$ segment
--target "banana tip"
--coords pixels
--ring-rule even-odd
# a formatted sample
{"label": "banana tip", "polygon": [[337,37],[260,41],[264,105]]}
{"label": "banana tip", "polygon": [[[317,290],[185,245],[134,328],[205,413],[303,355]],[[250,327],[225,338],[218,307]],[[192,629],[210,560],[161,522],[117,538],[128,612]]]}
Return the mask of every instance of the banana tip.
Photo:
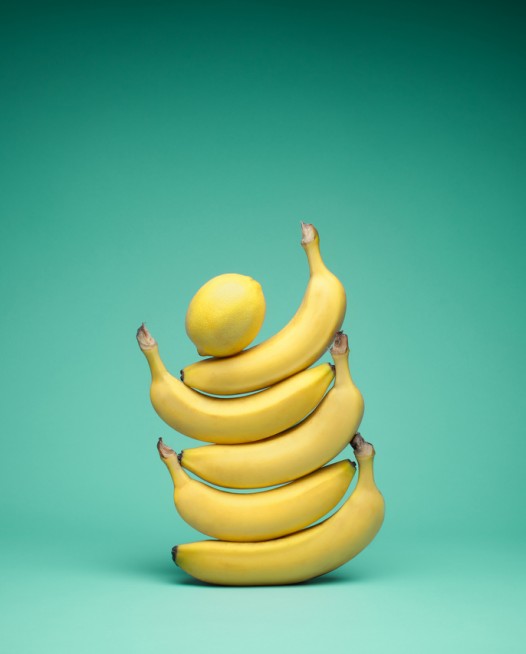
{"label": "banana tip", "polygon": [[350,443],[357,457],[365,457],[374,456],[375,452],[373,445],[365,440],[358,431],[351,440]]}
{"label": "banana tip", "polygon": [[171,554],[173,562],[177,565],[177,556],[178,546],[174,546],[171,551]]}
{"label": "banana tip", "polygon": [[166,459],[170,456],[171,456],[175,454],[174,450],[165,445],[162,439],[162,437],[160,437],[157,442],[157,447],[159,454],[162,459]]}
{"label": "banana tip", "polygon": [[338,331],[335,335],[332,347],[330,349],[331,355],[343,355],[348,353],[348,336],[342,331]]}
{"label": "banana tip", "polygon": [[137,340],[140,347],[142,351],[152,350],[157,344],[157,343],[143,322],[138,329],[136,335]]}
{"label": "banana tip", "polygon": [[310,243],[314,242],[318,237],[318,233],[316,229],[312,224],[301,221],[302,238],[301,242],[302,246],[308,245]]}

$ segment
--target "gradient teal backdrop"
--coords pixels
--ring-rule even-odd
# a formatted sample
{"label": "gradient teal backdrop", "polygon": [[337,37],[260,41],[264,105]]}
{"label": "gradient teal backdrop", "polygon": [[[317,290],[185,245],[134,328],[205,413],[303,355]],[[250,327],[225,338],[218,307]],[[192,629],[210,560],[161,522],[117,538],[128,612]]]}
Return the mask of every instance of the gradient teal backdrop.
{"label": "gradient teal backdrop", "polygon": [[[295,646],[309,653],[335,647],[368,654],[388,652],[523,652],[525,599],[524,438],[526,117],[524,11],[514,2],[198,2],[4,3],[0,21],[0,158],[2,397],[0,488],[2,567],[0,618],[4,651],[15,653],[283,652]],[[190,442],[161,423],[148,401],[149,370],[134,340],[137,327],[146,320],[173,372],[197,358],[184,330],[185,307],[199,286],[217,273],[236,272],[251,275],[263,285],[268,313],[258,341],[274,333],[295,313],[307,282],[307,268],[300,242],[300,219],[317,225],[324,259],[346,286],[353,374],[367,401],[361,432],[377,449],[377,480],[387,502],[386,523],[372,546],[343,568],[310,584],[281,588],[215,589],[194,582],[170,562],[171,545],[201,537],[181,520],[173,508],[170,481],[154,447],[159,436],[177,450]]]}

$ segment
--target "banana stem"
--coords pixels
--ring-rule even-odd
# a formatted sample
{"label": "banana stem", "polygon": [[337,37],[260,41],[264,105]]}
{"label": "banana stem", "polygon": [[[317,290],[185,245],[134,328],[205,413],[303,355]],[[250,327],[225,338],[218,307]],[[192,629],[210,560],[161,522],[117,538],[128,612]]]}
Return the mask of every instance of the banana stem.
{"label": "banana stem", "polygon": [[348,336],[341,331],[337,331],[333,344],[330,349],[330,353],[333,359],[335,366],[335,372],[336,376],[335,385],[354,384],[349,365],[349,357]]}
{"label": "banana stem", "polygon": [[301,243],[307,255],[311,277],[314,274],[325,270],[325,266],[322,259],[319,246],[319,236],[317,230],[312,224],[301,222],[302,238]]}
{"label": "banana stem", "polygon": [[136,336],[138,343],[140,347],[143,352],[150,350],[156,347],[157,343],[146,327],[145,323],[142,323],[137,331]]}
{"label": "banana stem", "polygon": [[158,345],[155,339],[146,327],[143,322],[137,331],[136,337],[140,348],[147,360],[151,371],[152,379],[159,378],[168,373],[160,357],[158,350]]}
{"label": "banana stem", "polygon": [[157,448],[161,459],[166,459],[171,456],[176,454],[174,450],[164,444],[164,443],[161,436],[158,440],[157,444]]}
{"label": "banana stem", "polygon": [[374,448],[372,444],[365,441],[361,434],[357,432],[352,439],[350,443],[354,450],[355,454],[358,458],[362,458],[374,456],[375,452]]}
{"label": "banana stem", "polygon": [[348,338],[346,334],[342,331],[338,331],[335,336],[333,344],[330,350],[331,354],[338,356],[347,354],[349,352],[348,343]]}
{"label": "banana stem", "polygon": [[164,444],[162,438],[158,438],[157,447],[161,459],[168,469],[174,484],[174,486],[179,488],[191,479],[182,468],[179,461],[179,457],[174,450]]}
{"label": "banana stem", "polygon": [[353,438],[350,443],[354,450],[355,455],[358,461],[358,467],[359,473],[358,482],[361,487],[368,487],[372,490],[376,490],[376,486],[374,478],[373,462],[375,454],[374,448],[372,444],[365,441],[359,432]]}
{"label": "banana stem", "polygon": [[302,239],[301,243],[303,247],[304,246],[315,241],[317,238],[319,241],[319,235],[316,229],[312,224],[301,221]]}

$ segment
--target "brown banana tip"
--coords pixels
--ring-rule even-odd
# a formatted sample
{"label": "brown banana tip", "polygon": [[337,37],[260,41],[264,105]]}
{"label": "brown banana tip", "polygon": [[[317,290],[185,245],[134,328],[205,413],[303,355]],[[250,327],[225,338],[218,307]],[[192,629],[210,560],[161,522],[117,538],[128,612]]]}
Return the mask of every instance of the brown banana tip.
{"label": "brown banana tip", "polygon": [[184,381],[184,369],[181,369],[180,372],[180,379],[183,383]]}
{"label": "brown banana tip", "polygon": [[350,465],[355,469],[357,468],[357,465],[355,461],[349,460]]}
{"label": "brown banana tip", "polygon": [[364,440],[359,432],[351,439],[350,443],[354,450],[356,457],[363,457],[370,456],[375,454],[374,448],[372,444]]}
{"label": "brown banana tip", "polygon": [[183,454],[184,450],[180,450],[182,451],[177,454],[177,458],[180,464],[182,463]]}
{"label": "brown banana tip", "polygon": [[174,546],[171,551],[172,558],[173,562],[177,565],[177,560],[176,562],[177,556],[178,546]]}
{"label": "brown banana tip", "polygon": [[137,331],[136,336],[139,345],[142,351],[152,350],[157,344],[157,343],[146,327],[145,323],[143,322]]}
{"label": "brown banana tip", "polygon": [[350,442],[350,443],[354,450],[357,446],[358,448],[361,442],[362,444],[364,441],[363,437],[361,436],[360,432],[357,432],[352,438]]}
{"label": "brown banana tip", "polygon": [[333,355],[342,355],[347,353],[349,349],[348,346],[348,336],[342,331],[338,331],[335,335],[333,343],[330,349],[330,353]]}
{"label": "brown banana tip", "polygon": [[159,438],[157,442],[157,447],[159,454],[162,459],[165,459],[175,454],[174,450],[164,444],[162,438]]}
{"label": "brown banana tip", "polygon": [[301,221],[302,238],[301,242],[302,246],[304,246],[315,241],[318,235],[316,228],[312,224]]}

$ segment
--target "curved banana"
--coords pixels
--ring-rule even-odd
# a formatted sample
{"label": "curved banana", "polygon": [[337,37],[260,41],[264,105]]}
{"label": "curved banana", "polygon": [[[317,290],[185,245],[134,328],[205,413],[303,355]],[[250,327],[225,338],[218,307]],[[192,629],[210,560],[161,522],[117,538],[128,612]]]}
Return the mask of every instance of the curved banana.
{"label": "curved banana", "polygon": [[273,540],[255,543],[239,543],[220,541],[204,541],[177,546],[172,549],[172,558],[177,565],[191,575],[203,581],[214,584],[244,586],[249,585],[277,585],[301,582],[329,572],[344,564],[365,548],[373,539],[381,527],[384,516],[384,500],[375,483],[373,473],[374,448],[357,434],[352,442],[358,463],[358,482],[350,496],[338,511],[321,523],[288,536]]}
{"label": "curved banana", "polygon": [[150,397],[155,410],[166,423],[181,433],[202,441],[217,443],[245,443],[265,438],[283,431],[304,418],[318,405],[335,375],[331,364],[325,363],[303,371],[263,391],[242,397],[230,398],[209,397],[189,388],[167,371],[159,355],[157,343],[143,324],[137,332],[137,340],[148,362],[152,376]]}
{"label": "curved banana", "polygon": [[254,443],[238,445],[211,445],[183,450],[180,455],[181,465],[210,483],[231,488],[258,488],[280,484],[305,475],[325,464],[341,452],[356,433],[362,419],[364,408],[363,399],[350,374],[348,340],[346,335],[339,331],[331,349],[336,371],[335,383],[319,405],[303,422],[276,436]]}
{"label": "curved banana", "polygon": [[334,508],[344,495],[355,474],[354,463],[347,459],[324,467],[302,478],[271,490],[252,493],[233,493],[216,489],[189,477],[180,466],[176,453],[159,439],[157,446],[161,459],[167,467],[174,483],[174,500],[178,513],[188,524],[206,535],[229,541],[260,541],[276,538],[299,530],[315,522]]}
{"label": "curved banana", "polygon": [[209,358],[190,365],[181,370],[181,378],[186,385],[205,392],[222,395],[239,394],[261,389],[276,383],[306,368],[319,359],[331,342],[343,323],[346,307],[346,297],[344,288],[338,278],[327,269],[320,255],[318,232],[312,224],[302,223],[302,245],[306,251],[310,273],[310,278],[301,305],[289,323],[271,338],[234,356],[226,358]]}

